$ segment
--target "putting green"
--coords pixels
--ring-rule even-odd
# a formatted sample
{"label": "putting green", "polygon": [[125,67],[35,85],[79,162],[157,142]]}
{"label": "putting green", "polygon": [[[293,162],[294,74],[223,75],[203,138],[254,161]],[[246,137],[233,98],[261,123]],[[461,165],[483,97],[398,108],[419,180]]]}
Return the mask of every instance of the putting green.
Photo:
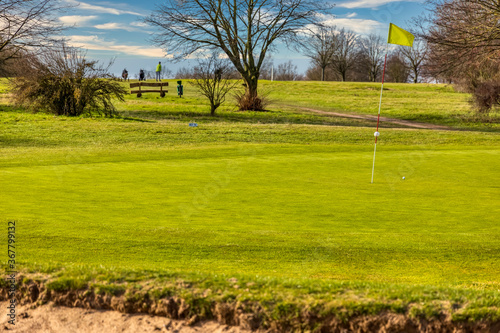
{"label": "putting green", "polygon": [[2,184],[0,215],[6,219],[18,221],[19,260],[24,263],[103,266],[113,268],[204,272],[218,274],[236,274],[383,282],[466,286],[477,284],[498,288],[500,272],[500,176],[498,172],[500,152],[496,147],[439,148],[380,145],[377,154],[375,184],[370,184],[372,150],[364,147],[351,147],[349,152],[342,146],[258,145],[240,144],[223,147],[188,148],[161,152],[146,157],[111,158],[107,161],[75,154],[62,163],[63,154],[52,162],[45,160],[0,169]]}

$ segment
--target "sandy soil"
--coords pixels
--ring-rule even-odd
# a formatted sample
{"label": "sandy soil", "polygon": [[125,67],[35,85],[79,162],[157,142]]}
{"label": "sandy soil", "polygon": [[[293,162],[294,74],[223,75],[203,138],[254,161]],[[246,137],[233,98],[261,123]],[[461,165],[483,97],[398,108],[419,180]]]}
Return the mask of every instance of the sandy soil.
{"label": "sandy soil", "polygon": [[0,332],[39,333],[113,333],[117,332],[132,333],[154,332],[187,333],[250,333],[251,331],[219,324],[215,322],[208,322],[200,323],[190,327],[185,322],[143,314],[125,314],[115,311],[88,310],[81,308],[71,308],[55,306],[51,303],[31,310],[29,306],[17,306],[16,311],[16,325],[14,326],[8,323],[9,318],[4,314],[8,302],[0,302]]}

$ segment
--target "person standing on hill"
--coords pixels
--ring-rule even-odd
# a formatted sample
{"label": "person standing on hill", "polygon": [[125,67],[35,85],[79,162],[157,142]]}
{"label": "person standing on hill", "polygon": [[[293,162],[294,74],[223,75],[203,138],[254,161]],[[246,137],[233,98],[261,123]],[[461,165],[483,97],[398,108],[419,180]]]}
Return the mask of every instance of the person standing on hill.
{"label": "person standing on hill", "polygon": [[156,68],[156,79],[157,83],[159,80],[161,83],[161,68],[162,70],[161,62],[159,62]]}

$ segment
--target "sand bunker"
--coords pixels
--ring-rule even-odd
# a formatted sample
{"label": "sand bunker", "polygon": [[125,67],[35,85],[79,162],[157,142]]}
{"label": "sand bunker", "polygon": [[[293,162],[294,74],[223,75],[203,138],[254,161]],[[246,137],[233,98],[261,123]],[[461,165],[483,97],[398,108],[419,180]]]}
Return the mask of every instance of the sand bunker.
{"label": "sand bunker", "polygon": [[[235,327],[219,324],[213,321],[199,323],[188,327],[185,321],[173,320],[163,317],[153,316],[145,314],[126,314],[115,311],[92,310],[54,306],[53,302],[33,309],[28,306],[17,306],[16,311],[16,326],[7,323],[8,317],[4,316],[0,320],[0,332],[39,333],[113,333],[117,332],[124,333],[162,332],[193,333],[250,333],[250,331]],[[8,302],[0,302],[0,308],[5,309]]]}

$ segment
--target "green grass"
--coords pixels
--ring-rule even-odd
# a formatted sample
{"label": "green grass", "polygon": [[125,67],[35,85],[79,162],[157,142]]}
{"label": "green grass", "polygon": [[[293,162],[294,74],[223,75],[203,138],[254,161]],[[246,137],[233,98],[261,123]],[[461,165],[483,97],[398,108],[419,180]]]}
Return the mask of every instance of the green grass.
{"label": "green grass", "polygon": [[[499,129],[500,115],[497,108],[488,115],[478,117],[470,106],[471,95],[456,92],[452,85],[436,84],[405,84],[385,83],[384,87],[381,111],[382,116],[449,126],[457,128],[468,129],[478,128],[485,129],[490,128]],[[381,87],[380,83],[328,82],[267,82],[263,86],[269,85],[270,95],[278,104],[285,104],[294,109],[301,107],[312,107],[327,111],[333,111],[349,113],[377,115]]]}
{"label": "green grass", "polygon": [[[117,104],[123,115],[132,117],[137,114],[142,118],[154,119],[223,121],[254,123],[302,123],[345,126],[360,126],[373,125],[373,122],[362,121],[321,115],[302,111],[302,107],[352,114],[363,114],[377,116],[380,93],[380,83],[328,82],[301,81],[293,82],[280,82],[260,81],[261,91],[267,96],[269,112],[234,112],[235,108],[229,104],[220,108],[216,117],[209,117],[207,111],[208,105],[204,99],[195,92],[189,81],[184,81],[186,96],[182,101],[171,92],[163,100],[155,94],[146,94],[140,99],[132,95],[128,96],[125,103]],[[451,85],[437,84],[404,84],[384,83],[383,101],[381,111],[382,116],[448,126],[459,129],[499,131],[500,127],[500,114],[497,108],[487,115],[478,115],[470,105],[471,95],[457,92]],[[382,123],[383,127],[395,127]],[[175,83],[171,82],[173,90],[175,90]]]}
{"label": "green grass", "polygon": [[[444,86],[389,85],[389,91],[405,91],[409,100],[427,94],[434,103],[423,102],[420,116],[406,106],[397,111],[395,105],[390,116],[471,128],[475,131],[434,131],[384,127],[377,149],[375,184],[370,184],[373,149],[373,123],[306,113],[273,104],[270,112],[236,112],[224,108],[216,118],[209,117],[205,101],[188,88],[182,100],[172,96],[161,99],[151,94],[139,100],[134,95],[118,105],[122,118],[58,118],[43,114],[30,114],[6,104],[8,99],[4,93],[0,116],[0,218],[3,224],[16,220],[20,266],[37,271],[46,271],[59,277],[51,285],[56,289],[118,280],[137,275],[139,280],[185,279],[203,291],[212,283],[236,297],[251,297],[243,290],[235,290],[228,279],[235,276],[246,283],[262,284],[251,299],[272,301],[272,296],[285,302],[333,301],[336,296],[341,307],[366,309],[361,311],[406,311],[409,303],[428,305],[411,311],[432,315],[434,301],[455,300],[464,306],[456,318],[499,318],[500,291],[500,154],[498,129],[485,123],[458,122],[456,115],[467,115],[464,96]],[[348,83],[336,102],[319,98],[324,92],[319,87],[340,87],[342,83],[266,83],[274,89],[282,90],[292,104],[338,109],[347,112],[360,112],[367,101],[377,94],[375,85]],[[457,105],[457,110],[437,116],[440,100],[444,104]],[[307,86],[302,99],[296,90],[298,84]],[[188,127],[189,120],[198,121],[199,127]],[[345,106],[350,91],[352,105]]]}
{"label": "green grass", "polygon": [[497,150],[485,147],[463,151],[455,149],[407,149],[403,151],[380,146],[375,185],[370,185],[370,150],[328,151],[323,147],[311,146],[305,151],[297,147],[236,147],[221,149],[185,149],[174,152],[163,151],[153,160],[143,157],[94,162],[69,155],[67,163],[28,164],[5,168],[1,172],[3,193],[1,215],[19,221],[19,232],[23,241],[31,245],[22,252],[34,262],[43,262],[48,255],[62,262],[114,266],[118,257],[130,268],[153,270],[173,269],[198,270],[232,274],[242,270],[256,274],[290,277],[309,277],[450,285],[491,282],[492,277],[500,276],[498,258],[490,255],[500,252],[498,217],[499,178],[495,172],[499,155]]}

